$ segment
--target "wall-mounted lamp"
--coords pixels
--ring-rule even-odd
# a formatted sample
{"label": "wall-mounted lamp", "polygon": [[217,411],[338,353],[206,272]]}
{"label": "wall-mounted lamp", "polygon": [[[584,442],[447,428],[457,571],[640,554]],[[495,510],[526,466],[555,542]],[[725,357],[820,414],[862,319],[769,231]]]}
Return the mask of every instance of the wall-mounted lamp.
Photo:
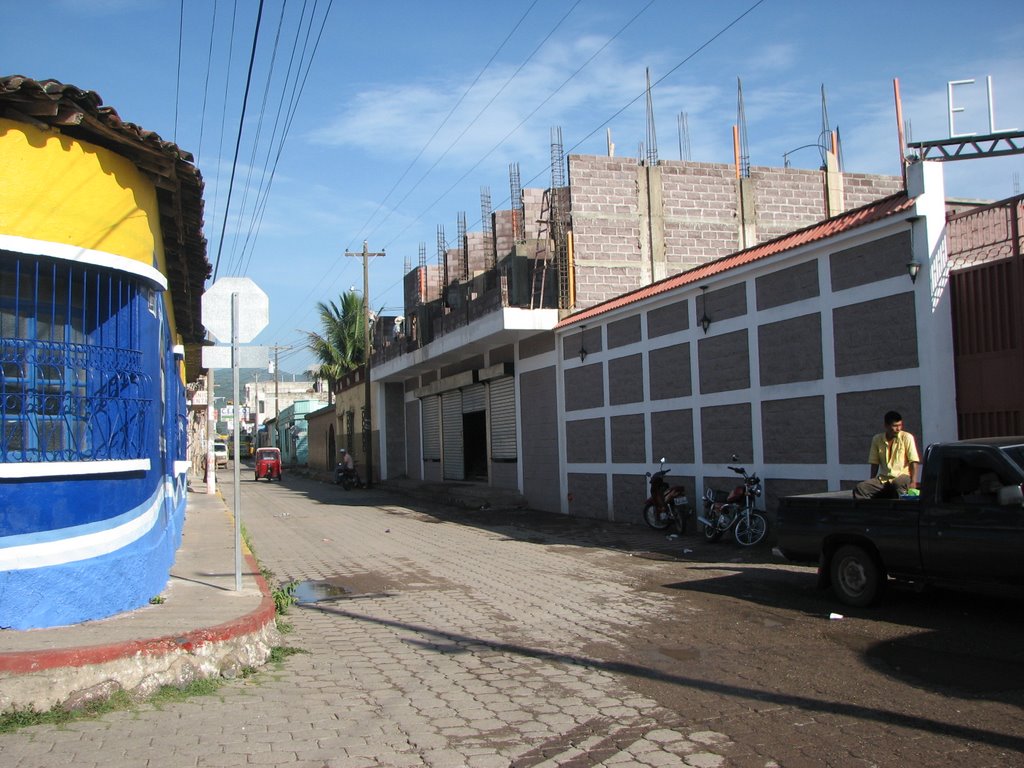
{"label": "wall-mounted lamp", "polygon": [[912,260],[906,264],[907,271],[912,281],[912,283],[916,283],[916,279],[919,273],[921,268],[921,263],[915,260]]}
{"label": "wall-mounted lamp", "polygon": [[700,290],[702,291],[701,298],[702,315],[699,321],[704,333],[707,334],[712,321],[711,320],[707,313],[706,304],[706,292],[708,288],[706,285],[701,285]]}
{"label": "wall-mounted lamp", "polygon": [[586,326],[584,325],[580,325],[580,342],[579,355],[581,363],[584,362],[587,355],[587,351],[584,345],[584,333]]}

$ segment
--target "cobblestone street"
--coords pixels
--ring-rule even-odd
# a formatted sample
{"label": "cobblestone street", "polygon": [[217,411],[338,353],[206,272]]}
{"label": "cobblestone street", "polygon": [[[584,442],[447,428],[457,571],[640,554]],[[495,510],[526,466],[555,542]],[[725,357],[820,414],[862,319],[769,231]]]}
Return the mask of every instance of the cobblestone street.
{"label": "cobblestone street", "polygon": [[[295,629],[283,641],[303,651],[251,678],[226,684],[217,694],[58,727],[37,726],[0,737],[0,761],[6,768],[278,765],[314,768],[360,766],[832,766],[1010,766],[1024,763],[1024,666],[1019,648],[1021,601],[894,589],[878,608],[830,620],[838,605],[815,589],[814,571],[784,564],[765,549],[745,553],[729,542],[710,545],[694,537],[671,540],[645,529],[513,512],[470,512],[432,506],[380,491],[351,491],[292,476],[282,484],[243,480],[243,520],[260,560],[282,582],[299,580],[302,600],[285,618]],[[230,508],[231,483],[221,485]]]}

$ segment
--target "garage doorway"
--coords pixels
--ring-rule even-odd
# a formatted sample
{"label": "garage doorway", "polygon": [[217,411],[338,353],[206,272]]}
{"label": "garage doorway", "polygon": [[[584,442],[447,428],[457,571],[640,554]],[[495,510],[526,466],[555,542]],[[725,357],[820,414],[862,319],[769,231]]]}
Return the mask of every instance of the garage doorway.
{"label": "garage doorway", "polygon": [[487,444],[486,429],[486,411],[475,411],[468,413],[463,413],[462,419],[463,427],[464,474],[465,480],[486,482],[488,478]]}

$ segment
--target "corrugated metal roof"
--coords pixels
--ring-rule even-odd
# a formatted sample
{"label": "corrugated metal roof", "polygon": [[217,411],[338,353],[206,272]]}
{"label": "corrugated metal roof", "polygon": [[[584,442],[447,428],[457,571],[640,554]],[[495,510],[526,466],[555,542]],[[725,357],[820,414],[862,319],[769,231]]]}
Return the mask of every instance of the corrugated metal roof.
{"label": "corrugated metal roof", "polygon": [[911,209],[915,203],[904,191],[814,225],[792,232],[775,239],[702,265],[594,306],[569,316],[558,323],[556,330],[571,326],[634,303],[642,301],[686,285],[697,283],[735,268],[845,232]]}
{"label": "corrugated metal roof", "polygon": [[[178,331],[189,345],[200,343],[205,334],[201,321],[201,298],[206,280],[213,271],[206,255],[206,241],[203,231],[203,180],[191,154],[135,124],[122,120],[114,108],[104,106],[98,93],[52,80],[37,81],[18,75],[0,77],[0,117],[51,128],[72,137],[103,147],[128,159],[150,178],[156,187],[167,265],[169,283]],[[191,376],[197,372],[195,365],[189,365]]]}

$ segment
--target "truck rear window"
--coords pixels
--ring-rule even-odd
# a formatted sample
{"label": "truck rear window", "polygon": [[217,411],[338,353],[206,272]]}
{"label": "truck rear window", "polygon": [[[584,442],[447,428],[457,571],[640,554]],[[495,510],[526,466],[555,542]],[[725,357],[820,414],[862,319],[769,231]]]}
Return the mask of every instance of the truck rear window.
{"label": "truck rear window", "polygon": [[1024,470],[1024,446],[1011,446],[1003,448],[1004,452],[1016,463],[1018,467]]}

